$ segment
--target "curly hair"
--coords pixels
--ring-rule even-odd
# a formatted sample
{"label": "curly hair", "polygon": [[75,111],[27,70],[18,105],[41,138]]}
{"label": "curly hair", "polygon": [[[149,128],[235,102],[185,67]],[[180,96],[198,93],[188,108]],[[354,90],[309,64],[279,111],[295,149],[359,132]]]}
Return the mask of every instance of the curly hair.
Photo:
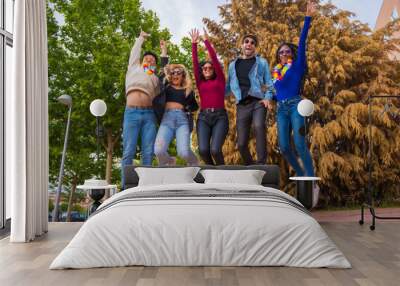
{"label": "curly hair", "polygon": [[283,46],[288,46],[290,49],[292,53],[293,59],[293,61],[295,61],[297,57],[297,54],[298,46],[292,43],[289,43],[285,42],[281,44],[280,44],[276,52],[275,58],[276,64],[279,64],[280,62],[280,57],[279,52]]}
{"label": "curly hair", "polygon": [[[292,53],[293,60],[294,62],[297,58],[298,50],[298,46],[292,43],[289,43],[285,42],[281,44],[280,44],[276,52],[276,56],[275,58],[276,64],[279,64],[280,62],[280,57],[279,52],[283,46],[285,46],[289,47]],[[308,73],[308,66],[306,63],[305,72],[301,81],[301,85],[300,87],[299,94],[302,95],[304,94],[304,86],[306,77]]]}
{"label": "curly hair", "polygon": [[165,78],[164,81],[167,81],[166,85],[171,83],[171,76],[172,78],[171,72],[175,69],[181,69],[183,72],[183,79],[182,86],[185,90],[186,96],[188,96],[192,91],[193,90],[191,77],[188,71],[184,65],[180,64],[170,64],[164,67]]}

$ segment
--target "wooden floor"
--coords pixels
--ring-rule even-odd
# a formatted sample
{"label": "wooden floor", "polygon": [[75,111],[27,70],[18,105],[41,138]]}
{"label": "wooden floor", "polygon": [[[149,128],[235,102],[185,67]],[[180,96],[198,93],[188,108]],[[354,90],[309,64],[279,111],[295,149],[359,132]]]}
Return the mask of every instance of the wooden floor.
{"label": "wooden floor", "polygon": [[80,227],[82,223],[50,223],[49,233],[43,237],[31,243],[25,244],[10,244],[8,238],[0,240],[0,286],[35,285],[73,286],[78,285],[126,285],[147,286],[164,285],[169,286],[192,285],[220,285],[233,286],[237,285],[250,286],[275,285],[380,285],[385,286],[400,285],[400,222],[378,222],[377,229],[373,232],[369,230],[368,225],[360,226],[355,222],[344,222],[326,223],[320,223],[328,234],[343,252],[352,264],[353,268],[348,270],[326,269],[305,269],[282,267],[134,267],[91,269],[85,270],[48,270],[49,265],[55,257],[66,245]]}

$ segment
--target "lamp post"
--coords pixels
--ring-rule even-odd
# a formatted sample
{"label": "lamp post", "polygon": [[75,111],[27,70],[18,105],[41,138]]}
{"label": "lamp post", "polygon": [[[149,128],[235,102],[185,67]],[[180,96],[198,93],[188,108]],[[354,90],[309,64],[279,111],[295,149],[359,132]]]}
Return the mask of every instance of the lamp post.
{"label": "lamp post", "polygon": [[309,143],[307,129],[307,117],[309,117],[313,114],[315,109],[314,105],[312,101],[308,99],[304,99],[300,101],[297,107],[299,114],[305,118],[304,130],[304,134],[306,141],[305,148],[308,148]]}
{"label": "lamp post", "polygon": [[60,197],[62,185],[62,181],[64,173],[64,165],[67,147],[69,130],[70,125],[70,121],[72,109],[72,100],[71,96],[67,95],[62,95],[56,99],[58,102],[65,105],[69,107],[67,124],[66,129],[63,149],[61,162],[58,180],[58,184],[56,194],[55,204],[54,208],[52,221],[55,222],[59,221],[59,207]]}
{"label": "lamp post", "polygon": [[[107,110],[106,103],[102,100],[96,99],[91,102],[90,107],[90,111],[92,115],[96,117],[96,126],[97,148],[97,162],[99,162],[99,152],[100,154],[99,147],[100,149],[99,137],[103,135],[103,130],[100,124],[100,117],[104,116]],[[104,197],[106,189],[104,188],[98,188],[92,187],[94,188],[89,189],[89,195],[94,201],[90,209],[89,210],[89,214],[93,213],[98,207],[101,203],[100,200]],[[98,183],[104,181],[95,179],[91,182],[96,182]]]}
{"label": "lamp post", "polygon": [[[301,177],[290,177],[290,179],[296,181],[297,188],[296,189],[296,198],[308,209],[313,208],[318,200],[318,195],[316,195],[314,201],[314,184],[321,178],[317,177],[311,177],[303,176]],[[298,113],[305,118],[305,122],[304,129],[301,128],[299,131],[302,136],[304,131],[305,140],[305,144],[304,149],[308,148],[307,120],[307,117],[311,116],[314,112],[314,106],[313,102],[307,99],[303,99],[298,103],[297,109]]]}
{"label": "lamp post", "polygon": [[102,129],[100,129],[100,117],[104,116],[105,112],[106,114],[107,108],[106,104],[103,100],[99,99],[96,99],[92,101],[90,105],[90,111],[92,115],[96,117],[96,127],[97,147],[97,161],[99,161],[99,138],[102,132]]}

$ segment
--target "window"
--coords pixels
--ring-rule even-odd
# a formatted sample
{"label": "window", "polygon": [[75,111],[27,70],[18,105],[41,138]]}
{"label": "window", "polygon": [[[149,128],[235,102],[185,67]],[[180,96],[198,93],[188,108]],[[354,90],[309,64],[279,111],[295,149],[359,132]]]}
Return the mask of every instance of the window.
{"label": "window", "polygon": [[5,209],[4,176],[4,119],[4,79],[4,49],[5,40],[3,34],[0,34],[0,64],[1,62],[0,71],[0,228],[3,228],[5,223]]}
{"label": "window", "polygon": [[[13,64],[12,50],[13,46],[13,42],[14,0],[0,0],[0,229],[4,229],[11,215],[10,208],[10,194],[6,192],[5,183],[5,110],[6,98],[9,97],[12,91],[11,79]],[[2,233],[0,232],[0,237]]]}
{"label": "window", "polygon": [[[5,53],[5,99],[10,97],[12,89],[12,87],[11,83],[12,79],[11,79],[13,67],[12,46],[7,44],[6,46]],[[7,219],[11,218],[11,197],[10,188],[5,188],[5,219]],[[4,169],[4,177],[5,175],[5,167]],[[4,126],[6,130],[5,123],[4,125]],[[6,138],[5,136],[4,139]]]}
{"label": "window", "polygon": [[10,33],[13,34],[13,30],[14,10],[14,0],[5,0],[4,10],[5,12],[5,30]]}

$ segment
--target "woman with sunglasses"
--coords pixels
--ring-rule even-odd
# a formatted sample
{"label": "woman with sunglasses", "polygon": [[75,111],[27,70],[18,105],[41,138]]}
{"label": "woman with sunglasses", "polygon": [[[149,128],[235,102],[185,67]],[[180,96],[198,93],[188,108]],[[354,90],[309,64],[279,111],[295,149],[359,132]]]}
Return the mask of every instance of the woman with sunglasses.
{"label": "woman with sunglasses", "polygon": [[[225,93],[227,95],[233,94],[236,100],[236,116],[237,146],[243,162],[245,165],[260,164],[266,164],[267,158],[267,149],[266,126],[267,111],[270,107],[270,101],[273,97],[273,85],[268,60],[257,54],[258,39],[256,35],[252,34],[246,34],[242,39],[242,51],[241,55],[230,63],[228,69],[228,78]],[[256,152],[257,157],[256,162],[253,158],[249,148],[251,129],[254,131]]]}
{"label": "woman with sunglasses", "polygon": [[[315,4],[310,0],[307,5],[307,11],[299,42],[299,46],[289,43],[284,43],[279,46],[276,55],[276,60],[277,64],[273,70],[273,81],[276,92],[277,108],[277,122],[279,147],[284,157],[293,168],[298,176],[314,176],[313,162],[308,148],[306,144],[305,136],[304,132],[305,120],[299,113],[297,109],[298,103],[302,100],[301,95],[304,83],[304,77],[307,69],[306,56],[306,41],[311,20],[311,15],[316,11]],[[297,152],[302,162],[302,166],[299,164],[298,159],[290,143],[290,137],[293,130],[294,144]]]}
{"label": "woman with sunglasses", "polygon": [[191,80],[189,74],[184,66],[180,64],[169,64],[164,69],[164,74],[162,79],[161,90],[160,94],[153,103],[156,105],[156,113],[162,120],[156,137],[154,149],[160,166],[171,165],[175,165],[176,159],[168,154],[168,148],[172,140],[176,137],[177,154],[186,161],[187,165],[198,165],[198,160],[192,151],[190,145],[190,137],[192,130],[191,125],[192,116],[190,114],[198,109],[198,105],[195,98]]}
{"label": "woman with sunglasses", "polygon": [[199,64],[197,46],[200,39],[200,32],[196,29],[192,29],[190,33],[192,41],[192,51],[193,71],[199,93],[201,110],[198,116],[197,123],[197,133],[200,157],[208,165],[224,165],[224,159],[222,151],[222,147],[229,130],[229,123],[227,113],[224,106],[225,84],[225,76],[221,65],[217,58],[216,52],[209,42],[209,38],[205,29],[204,32],[204,44],[208,51],[211,61],[209,60]]}

